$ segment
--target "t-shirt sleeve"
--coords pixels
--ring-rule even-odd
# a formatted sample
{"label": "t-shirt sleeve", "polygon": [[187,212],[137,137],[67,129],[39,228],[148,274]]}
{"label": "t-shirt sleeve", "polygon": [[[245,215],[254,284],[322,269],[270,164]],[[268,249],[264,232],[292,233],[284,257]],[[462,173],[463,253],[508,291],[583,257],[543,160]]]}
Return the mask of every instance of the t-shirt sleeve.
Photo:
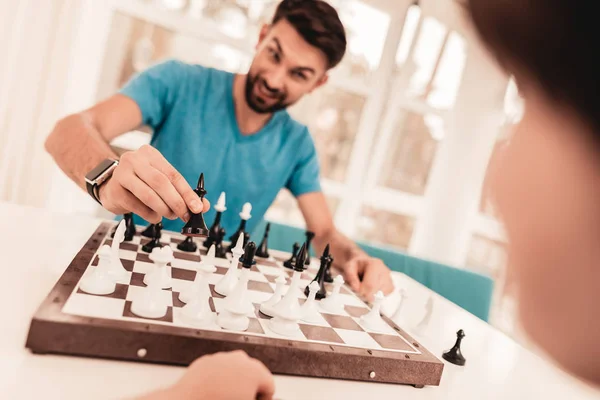
{"label": "t-shirt sleeve", "polygon": [[119,93],[131,98],[137,103],[141,111],[144,125],[148,125],[154,129],[161,125],[170,112],[177,97],[177,94],[184,78],[185,68],[184,63],[174,60],[168,60],[155,65],[136,75],[119,91]]}
{"label": "t-shirt sleeve", "polygon": [[301,146],[300,155],[286,186],[295,197],[308,193],[321,191],[320,180],[320,169],[316,149],[308,131],[306,129],[306,138]]}

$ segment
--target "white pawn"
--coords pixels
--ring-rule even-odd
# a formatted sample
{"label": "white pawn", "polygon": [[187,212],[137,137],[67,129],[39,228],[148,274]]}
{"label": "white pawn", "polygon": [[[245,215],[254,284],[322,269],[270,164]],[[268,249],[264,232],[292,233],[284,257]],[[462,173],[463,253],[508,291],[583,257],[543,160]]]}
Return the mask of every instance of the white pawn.
{"label": "white pawn", "polygon": [[[203,261],[198,268],[196,278],[188,292],[189,298],[181,293],[179,299],[187,303],[182,309],[182,316],[185,322],[193,326],[200,327],[206,327],[215,325],[215,315],[212,311],[209,304],[210,292],[208,277],[217,269],[210,261],[214,262],[214,246],[211,246],[209,250],[205,261]],[[184,297],[185,301],[181,298]]]}
{"label": "white pawn", "polygon": [[156,265],[156,267],[153,272],[145,275],[143,281],[148,287],[152,281],[156,280],[161,289],[167,289],[172,287],[172,283],[171,268],[167,265],[173,261],[173,253],[170,246],[166,246],[161,248],[154,248],[149,257]]}
{"label": "white pawn", "polygon": [[[218,315],[217,322],[221,328],[236,331],[244,331],[248,329],[249,325],[249,320],[248,315],[254,314],[254,306],[247,296],[248,285],[250,268],[250,264],[244,263],[238,282],[231,294],[223,301],[223,311]],[[251,242],[246,247],[245,257],[250,257],[249,262],[253,259],[256,248],[255,243]]]}
{"label": "white pawn", "polygon": [[400,298],[399,303],[392,317],[392,319],[395,323],[399,324],[402,319],[402,310],[406,297],[406,292],[402,287],[399,291],[399,294]]}
{"label": "white pawn", "polygon": [[215,248],[212,244],[206,255],[198,265],[195,280],[187,286],[188,287],[179,294],[179,300],[184,303],[188,303],[196,297],[205,284],[208,285],[207,279],[209,275],[216,271],[216,268],[214,264],[215,260]]}
{"label": "white pawn", "polygon": [[126,228],[126,224],[124,219],[119,223],[115,232],[111,246],[111,252],[110,275],[116,282],[128,281],[129,275],[127,271],[124,267],[121,261],[119,254],[120,244],[124,241]]}
{"label": "white pawn", "polygon": [[235,246],[232,250],[233,257],[231,259],[229,268],[227,272],[215,286],[215,292],[223,296],[228,296],[232,292],[236,285],[238,281],[238,266],[240,257],[244,254],[243,245],[243,238],[241,234],[237,241]]}
{"label": "white pawn", "polygon": [[381,316],[381,306],[384,296],[382,292],[378,291],[374,296],[374,301],[373,305],[371,309],[368,313],[361,316],[360,321],[361,325],[362,325],[369,330],[377,332],[384,332],[387,325]]}
{"label": "white pawn", "polygon": [[275,311],[273,307],[280,301],[285,291],[286,287],[286,280],[283,275],[279,275],[275,281],[276,285],[275,292],[269,299],[260,305],[259,311],[263,314],[267,316],[274,317],[275,315]]}
{"label": "white pawn", "polygon": [[334,278],[333,287],[332,293],[324,299],[320,301],[320,307],[323,311],[327,312],[340,314],[344,312],[344,306],[340,293],[341,286],[344,284],[343,276],[339,275]]}
{"label": "white pawn", "polygon": [[313,323],[317,323],[322,320],[322,318],[319,311],[318,304],[316,300],[316,295],[320,288],[318,281],[313,281],[309,286],[309,295],[305,303],[301,306],[302,321]]}
{"label": "white pawn", "polygon": [[[132,313],[141,317],[148,318],[161,318],[165,316],[168,310],[168,305],[165,301],[161,285],[161,281],[158,279],[150,279],[145,289],[144,287],[142,295],[138,298],[132,301],[131,308]],[[168,257],[168,252],[156,251],[157,257]],[[167,268],[164,265],[163,268]]]}
{"label": "white pawn", "polygon": [[98,255],[99,257],[99,264],[91,269],[80,282],[80,289],[86,293],[98,295],[105,295],[113,293],[116,288],[116,284],[109,274],[110,270],[110,264],[112,261],[112,255],[110,247],[107,245],[102,246]]}

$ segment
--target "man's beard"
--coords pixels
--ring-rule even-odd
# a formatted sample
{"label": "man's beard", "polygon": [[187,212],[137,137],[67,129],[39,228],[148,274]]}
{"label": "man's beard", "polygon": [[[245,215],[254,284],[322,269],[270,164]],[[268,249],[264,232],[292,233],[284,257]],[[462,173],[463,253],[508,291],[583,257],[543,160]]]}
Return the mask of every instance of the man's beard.
{"label": "man's beard", "polygon": [[285,102],[287,96],[283,93],[278,91],[277,92],[273,91],[273,94],[277,96],[277,100],[272,106],[268,106],[261,102],[262,99],[255,96],[254,91],[256,85],[265,85],[263,78],[257,75],[253,76],[248,73],[245,84],[245,98],[248,105],[254,112],[264,114],[273,113],[286,108],[291,105]]}

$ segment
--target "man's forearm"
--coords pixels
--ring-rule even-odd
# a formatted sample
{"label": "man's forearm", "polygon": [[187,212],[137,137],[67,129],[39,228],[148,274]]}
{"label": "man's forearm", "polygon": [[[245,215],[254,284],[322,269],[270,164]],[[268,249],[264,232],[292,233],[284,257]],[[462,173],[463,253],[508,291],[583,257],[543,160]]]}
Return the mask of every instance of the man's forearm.
{"label": "man's forearm", "polygon": [[49,152],[63,172],[78,185],[85,190],[85,175],[102,161],[107,158],[115,158],[117,157],[90,119],[83,114],[75,114],[65,118],[58,122],[53,130],[48,137],[45,143],[45,148]]}
{"label": "man's forearm", "polygon": [[330,247],[330,251],[334,258],[333,266],[339,269],[341,269],[348,261],[357,256],[364,255],[364,251],[360,249],[356,243],[338,231],[335,228],[315,237],[314,242],[314,246],[317,254],[321,254],[329,243]]}

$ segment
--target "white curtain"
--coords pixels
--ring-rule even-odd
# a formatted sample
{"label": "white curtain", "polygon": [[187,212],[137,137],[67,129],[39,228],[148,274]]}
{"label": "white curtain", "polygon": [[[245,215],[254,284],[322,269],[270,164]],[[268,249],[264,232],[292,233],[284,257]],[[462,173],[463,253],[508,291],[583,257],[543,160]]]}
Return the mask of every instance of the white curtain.
{"label": "white curtain", "polygon": [[0,201],[16,203],[40,207],[45,206],[55,168],[51,159],[44,150],[44,140],[64,111],[63,101],[68,85],[69,64],[78,26],[82,3],[78,0],[0,0],[0,48],[4,49],[0,63]]}

